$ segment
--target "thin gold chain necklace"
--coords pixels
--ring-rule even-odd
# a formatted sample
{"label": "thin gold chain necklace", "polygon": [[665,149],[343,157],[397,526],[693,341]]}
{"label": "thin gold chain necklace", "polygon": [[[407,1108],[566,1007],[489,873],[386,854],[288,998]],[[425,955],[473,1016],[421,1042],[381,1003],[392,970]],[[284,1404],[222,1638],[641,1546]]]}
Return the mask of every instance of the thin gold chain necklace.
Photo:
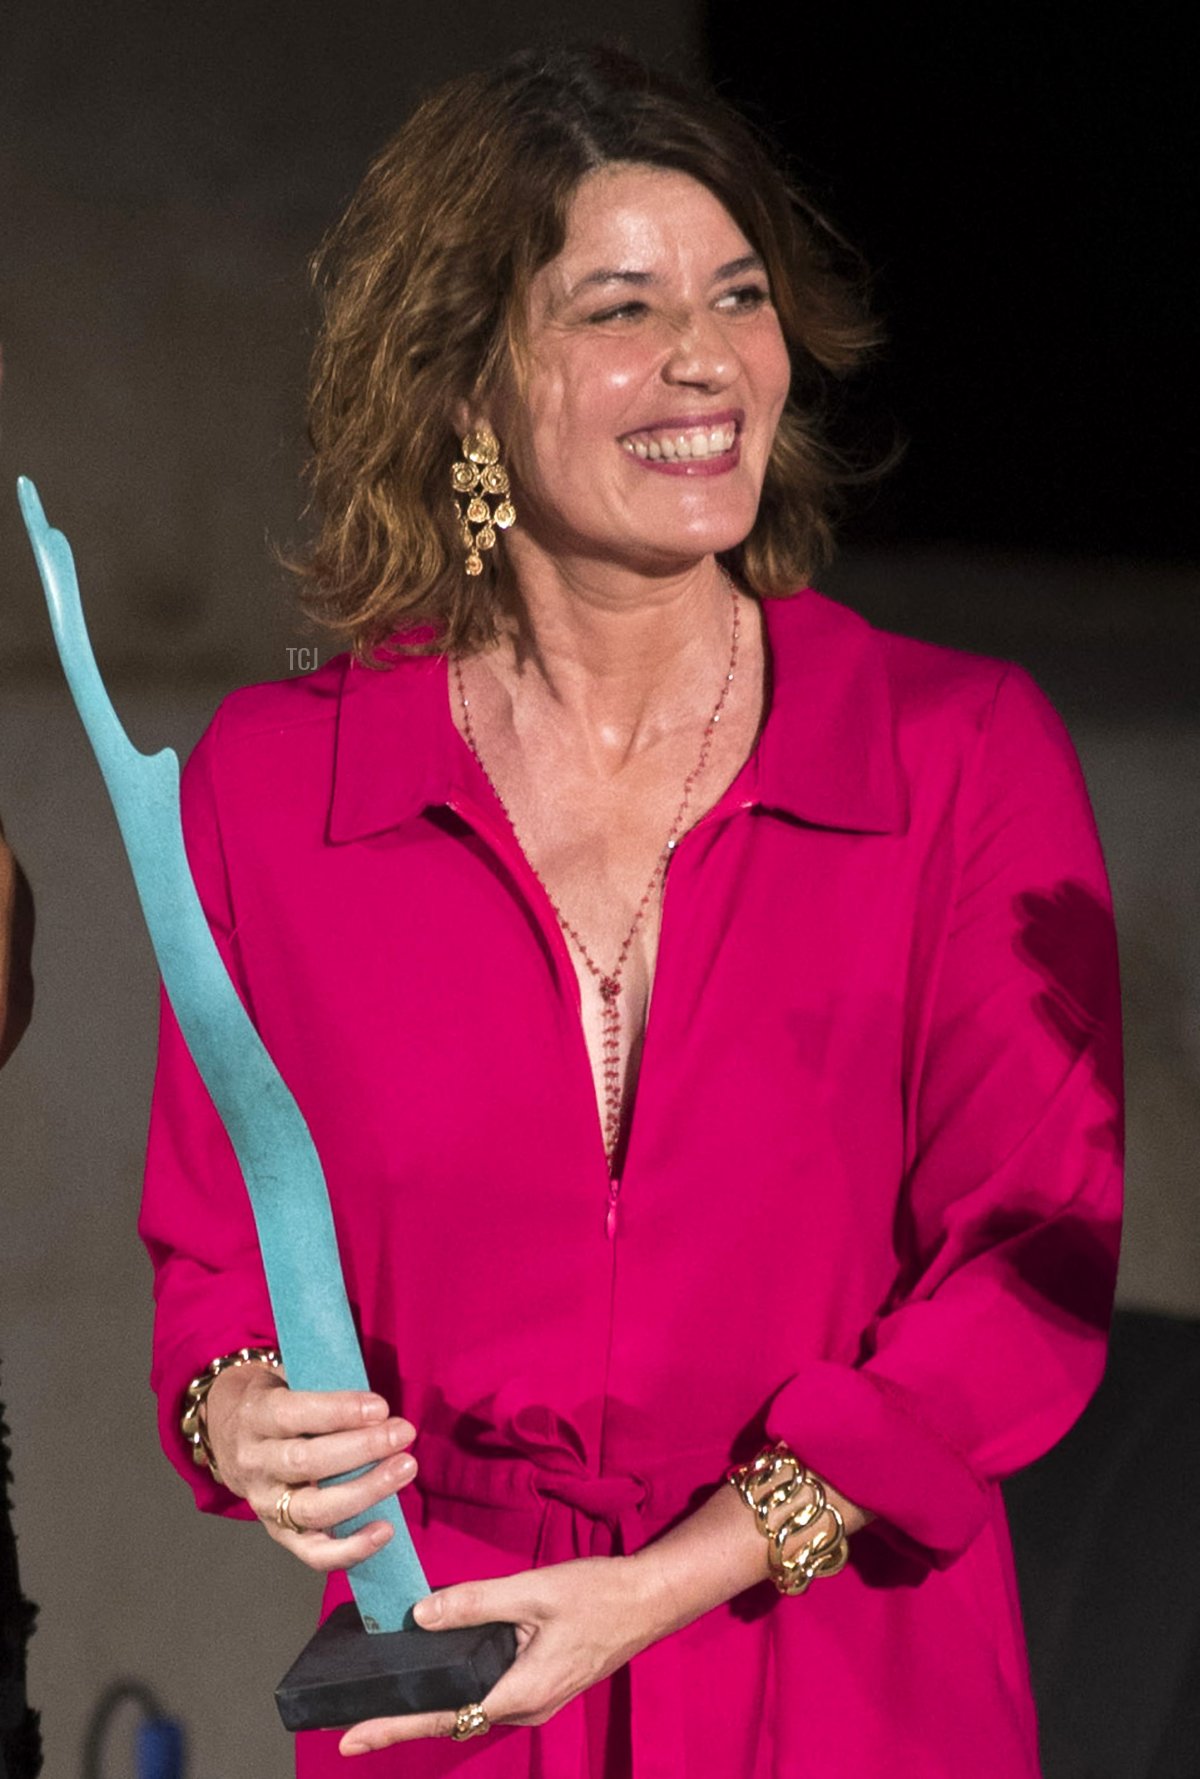
{"label": "thin gold chain necklace", "polygon": [[695,787],[708,762],[715,730],[727,701],[736,672],[741,614],[735,585],[726,577],[732,601],[732,629],[729,665],[715,707],[706,724],[696,764],[685,780],[679,807],[611,971],[605,972],[592,956],[576,926],[566,918],[525,848],[511,815],[483,759],[474,732],[457,652],[451,657],[457,693],[462,708],[464,737],[509,823],[519,846],[548,900],[562,931],[574,942],[590,974],[597,982],[602,1000],[602,1065],[605,1103],[604,1122],[604,1145],[609,1174],[612,1180],[621,1127],[621,1025],[620,1002],[622,978],[631,947],[665,871],[680,834]]}

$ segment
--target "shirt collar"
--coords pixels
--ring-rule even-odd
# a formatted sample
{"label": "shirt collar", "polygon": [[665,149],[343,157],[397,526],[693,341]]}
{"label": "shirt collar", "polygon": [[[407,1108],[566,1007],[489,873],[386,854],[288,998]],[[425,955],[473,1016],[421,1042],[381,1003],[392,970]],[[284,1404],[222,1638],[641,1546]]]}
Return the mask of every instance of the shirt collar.
{"label": "shirt collar", "polygon": [[[757,800],[765,806],[818,826],[869,833],[891,833],[903,825],[904,802],[897,760],[886,637],[848,609],[808,590],[790,596],[763,600],[772,676],[770,708],[758,746]],[[370,669],[347,657],[340,691],[329,837],[335,844],[382,832],[431,805],[444,804],[464,781],[465,747],[450,713],[446,656],[402,657],[391,669]]]}
{"label": "shirt collar", "polygon": [[811,590],[763,601],[772,667],[770,707],[759,745],[759,801],[817,826],[873,833],[895,832],[904,825],[904,798],[897,758],[893,700],[888,667],[888,638],[857,614]]}

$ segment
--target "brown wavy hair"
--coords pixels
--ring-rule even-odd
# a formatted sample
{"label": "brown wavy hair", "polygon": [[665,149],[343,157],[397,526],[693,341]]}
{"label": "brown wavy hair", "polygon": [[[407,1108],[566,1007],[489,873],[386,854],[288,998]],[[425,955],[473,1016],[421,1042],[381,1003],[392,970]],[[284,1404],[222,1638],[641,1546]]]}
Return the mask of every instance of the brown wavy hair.
{"label": "brown wavy hair", "polygon": [[302,577],[302,604],[317,624],[340,633],[363,661],[385,664],[379,646],[401,629],[418,633],[395,646],[404,652],[473,651],[495,639],[500,615],[513,596],[501,545],[486,557],[484,574],[468,580],[449,487],[456,404],[497,393],[518,375],[530,280],[564,245],[571,196],[587,173],[613,163],[639,163],[685,172],[715,194],[763,260],[792,363],[792,382],[768,464],[755,526],[724,562],[753,593],[778,596],[804,582],[831,551],[831,500],[846,470],[824,439],[830,385],[855,367],[879,337],[867,308],[861,267],[809,201],[788,182],[747,122],[714,95],[687,88],[619,51],[594,47],[520,53],[491,70],[457,78],[427,99],[383,150],[312,264],[324,314],[314,353],[309,411],[309,507],[319,518],[311,549],[292,565]]}

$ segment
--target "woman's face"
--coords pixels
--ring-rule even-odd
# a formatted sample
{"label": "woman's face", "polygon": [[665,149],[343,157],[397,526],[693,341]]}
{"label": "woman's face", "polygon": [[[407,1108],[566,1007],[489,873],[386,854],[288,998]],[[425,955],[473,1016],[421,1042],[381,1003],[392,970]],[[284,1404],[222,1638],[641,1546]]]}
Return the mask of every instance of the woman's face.
{"label": "woman's face", "polygon": [[493,415],[505,452],[514,464],[519,522],[549,553],[671,568],[741,543],[754,524],[768,456],[790,380],[789,358],[761,261],[717,197],[687,174],[638,164],[623,164],[588,175],[574,196],[564,250],[532,280],[527,327],[528,358],[516,395]]}

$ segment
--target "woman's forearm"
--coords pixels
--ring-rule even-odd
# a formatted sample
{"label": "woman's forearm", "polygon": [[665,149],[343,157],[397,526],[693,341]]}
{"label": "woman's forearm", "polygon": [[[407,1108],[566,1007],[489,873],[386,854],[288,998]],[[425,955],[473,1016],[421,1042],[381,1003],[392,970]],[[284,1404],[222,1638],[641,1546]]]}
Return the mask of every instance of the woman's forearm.
{"label": "woman's forearm", "polygon": [[[720,1487],[700,1508],[632,1558],[630,1562],[655,1627],[656,1639],[679,1629],[748,1588],[768,1578],[767,1542],[747,1505],[731,1487]],[[851,1503],[826,1484],[826,1498],[841,1514],[849,1537],[875,1517]]]}

